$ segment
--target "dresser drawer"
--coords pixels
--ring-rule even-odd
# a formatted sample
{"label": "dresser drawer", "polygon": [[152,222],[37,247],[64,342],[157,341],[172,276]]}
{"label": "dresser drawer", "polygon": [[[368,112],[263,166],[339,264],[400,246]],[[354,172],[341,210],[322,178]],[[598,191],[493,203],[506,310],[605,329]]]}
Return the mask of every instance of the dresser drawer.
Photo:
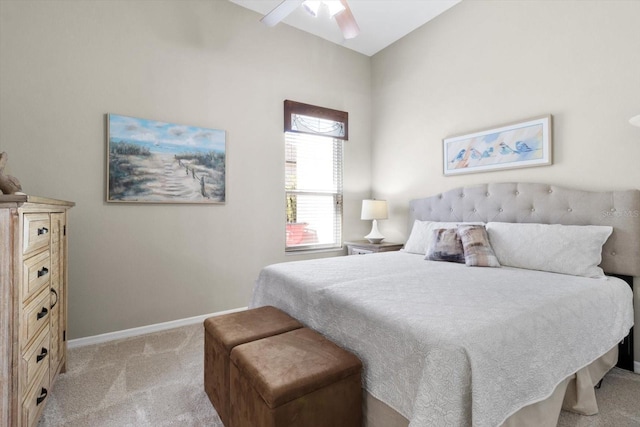
{"label": "dresser drawer", "polygon": [[36,293],[49,281],[51,274],[51,263],[49,251],[45,251],[30,258],[24,261],[22,299],[23,302],[27,300]]}
{"label": "dresser drawer", "polygon": [[375,253],[371,250],[359,248],[351,248],[349,251],[349,255],[363,255]]}
{"label": "dresser drawer", "polygon": [[24,308],[21,326],[21,339],[22,347],[26,348],[43,327],[47,326],[47,332],[48,334],[50,302],[50,289],[47,287],[40,292],[35,299]]}
{"label": "dresser drawer", "polygon": [[43,329],[34,342],[23,354],[23,369],[25,388],[27,390],[32,387],[36,379],[42,375],[43,370],[48,370],[51,350],[50,347],[50,337],[47,329]]}
{"label": "dresser drawer", "polygon": [[37,425],[40,416],[46,404],[49,392],[50,385],[49,376],[49,370],[47,366],[43,375],[28,392],[22,404],[22,426],[32,427]]}
{"label": "dresser drawer", "polygon": [[30,214],[24,214],[24,222],[23,253],[28,254],[46,246],[49,244],[50,234],[51,229],[50,224],[49,214],[32,213]]}

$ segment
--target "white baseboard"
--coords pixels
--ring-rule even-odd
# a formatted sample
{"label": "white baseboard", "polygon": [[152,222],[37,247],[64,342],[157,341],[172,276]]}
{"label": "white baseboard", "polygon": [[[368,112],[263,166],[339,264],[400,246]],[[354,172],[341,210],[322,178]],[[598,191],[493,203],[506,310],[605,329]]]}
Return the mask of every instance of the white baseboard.
{"label": "white baseboard", "polygon": [[75,339],[66,342],[69,349],[88,345],[104,343],[115,340],[137,336],[194,324],[204,322],[204,320],[210,317],[246,310],[247,306],[234,309],[182,319],[144,326],[87,337]]}
{"label": "white baseboard", "polygon": [[634,371],[636,374],[640,374],[640,362],[638,361],[634,361]]}

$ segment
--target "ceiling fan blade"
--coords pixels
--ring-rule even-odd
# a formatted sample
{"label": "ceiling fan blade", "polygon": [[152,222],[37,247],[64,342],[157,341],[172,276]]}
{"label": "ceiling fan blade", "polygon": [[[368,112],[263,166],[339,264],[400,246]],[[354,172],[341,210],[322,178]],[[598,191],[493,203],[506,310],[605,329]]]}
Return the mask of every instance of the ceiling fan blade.
{"label": "ceiling fan blade", "polygon": [[334,17],[339,27],[342,32],[345,39],[351,39],[356,37],[360,33],[360,29],[352,13],[346,0],[340,0],[341,4],[345,7],[345,10],[335,15]]}
{"label": "ceiling fan blade", "polygon": [[274,26],[284,19],[297,8],[302,4],[304,0],[284,0],[260,20],[263,23],[270,27]]}

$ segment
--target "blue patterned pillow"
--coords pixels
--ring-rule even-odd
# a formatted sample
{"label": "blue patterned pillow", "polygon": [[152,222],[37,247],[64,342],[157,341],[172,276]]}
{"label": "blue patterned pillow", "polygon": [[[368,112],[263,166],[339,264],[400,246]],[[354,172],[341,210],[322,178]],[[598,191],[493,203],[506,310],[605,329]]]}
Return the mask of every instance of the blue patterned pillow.
{"label": "blue patterned pillow", "polygon": [[449,229],[439,228],[433,230],[425,258],[426,260],[454,262],[459,263],[465,263],[465,259],[463,247],[461,240],[457,233],[456,229]]}

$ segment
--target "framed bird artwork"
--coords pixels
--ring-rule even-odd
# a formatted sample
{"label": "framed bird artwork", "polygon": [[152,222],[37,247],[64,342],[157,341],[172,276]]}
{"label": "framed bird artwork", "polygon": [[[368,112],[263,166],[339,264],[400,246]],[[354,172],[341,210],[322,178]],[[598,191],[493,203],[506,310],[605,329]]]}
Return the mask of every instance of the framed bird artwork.
{"label": "framed bird artwork", "polygon": [[443,170],[445,176],[487,171],[547,165],[552,165],[552,115],[538,117],[489,129],[443,139]]}

